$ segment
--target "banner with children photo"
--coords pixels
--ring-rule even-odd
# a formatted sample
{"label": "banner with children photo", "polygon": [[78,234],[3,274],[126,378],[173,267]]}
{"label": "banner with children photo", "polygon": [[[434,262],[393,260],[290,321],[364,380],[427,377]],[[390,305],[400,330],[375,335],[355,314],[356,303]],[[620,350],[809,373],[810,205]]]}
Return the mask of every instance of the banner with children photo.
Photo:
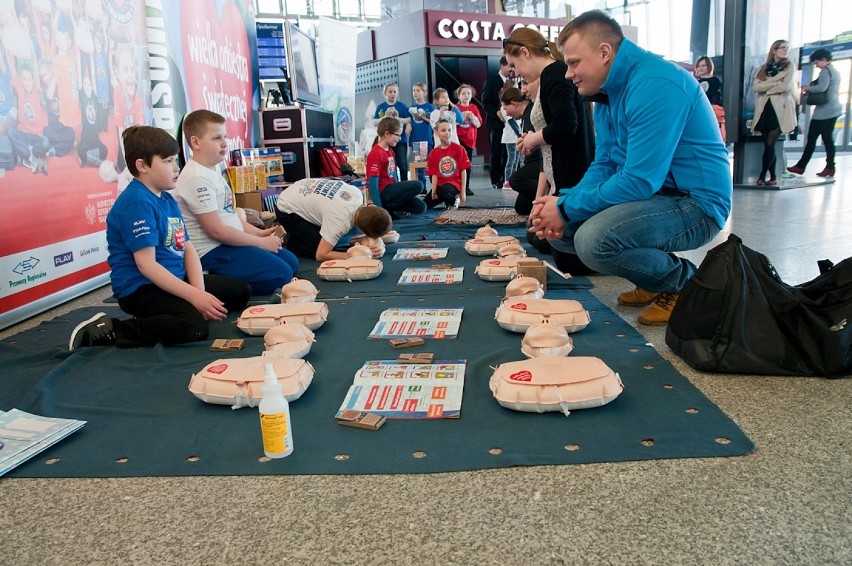
{"label": "banner with children photo", "polygon": [[105,234],[106,217],[119,193],[131,181],[120,142],[122,130],[133,124],[155,125],[176,135],[183,114],[195,108],[209,108],[226,116],[230,143],[235,147],[255,145],[253,123],[259,101],[251,55],[256,45],[252,0],[208,0],[169,2],[155,0],[0,0],[0,192],[4,205],[0,210],[4,237],[0,241],[0,329],[109,282]]}
{"label": "banner with children photo", "polygon": [[352,48],[357,42],[358,29],[328,18],[320,18],[317,25],[318,35],[318,61],[322,102],[322,107],[333,113],[335,130],[335,143],[355,149],[355,130],[353,114],[355,100],[356,50]]}

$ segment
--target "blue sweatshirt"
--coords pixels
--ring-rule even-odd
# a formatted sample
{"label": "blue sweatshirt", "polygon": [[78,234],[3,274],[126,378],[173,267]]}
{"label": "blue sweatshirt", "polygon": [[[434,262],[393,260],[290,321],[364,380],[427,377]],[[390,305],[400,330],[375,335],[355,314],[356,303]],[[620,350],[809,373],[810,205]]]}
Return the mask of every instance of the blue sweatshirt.
{"label": "blue sweatshirt", "polygon": [[623,39],[602,89],[604,102],[596,100],[594,115],[596,138],[595,159],[582,179],[574,188],[559,190],[558,205],[563,216],[571,221],[582,221],[613,205],[647,199],[663,188],[689,192],[707,216],[713,219],[721,229],[731,210],[732,180],[727,154],[713,110],[698,82],[685,70]]}

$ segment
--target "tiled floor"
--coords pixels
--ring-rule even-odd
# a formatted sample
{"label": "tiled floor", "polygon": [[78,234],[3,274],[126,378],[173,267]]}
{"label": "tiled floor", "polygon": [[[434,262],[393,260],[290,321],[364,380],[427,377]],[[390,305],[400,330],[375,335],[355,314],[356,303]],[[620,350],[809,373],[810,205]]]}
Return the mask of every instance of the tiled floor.
{"label": "tiled floor", "polygon": [[[423,475],[143,478],[68,480],[0,479],[0,564],[252,564],[264,562],[310,564],[852,564],[852,450],[852,379],[789,378],[709,374],[690,369],[664,345],[663,329],[636,326],[636,310],[617,306],[615,296],[630,285],[617,277],[594,276],[595,295],[635,326],[657,350],[743,428],[757,446],[753,454],[737,458],[685,459],[520,468]],[[717,242],[733,232],[772,260],[784,280],[795,284],[816,276],[816,259],[840,260],[852,254],[852,155],[839,157],[836,184],[780,191],[736,190],[732,217]],[[103,289],[0,333],[0,338],[84,304],[97,304],[110,293]],[[475,176],[473,205],[510,204],[514,193],[487,188],[489,180]],[[706,248],[685,254],[699,263]],[[818,155],[810,168],[822,166]]]}

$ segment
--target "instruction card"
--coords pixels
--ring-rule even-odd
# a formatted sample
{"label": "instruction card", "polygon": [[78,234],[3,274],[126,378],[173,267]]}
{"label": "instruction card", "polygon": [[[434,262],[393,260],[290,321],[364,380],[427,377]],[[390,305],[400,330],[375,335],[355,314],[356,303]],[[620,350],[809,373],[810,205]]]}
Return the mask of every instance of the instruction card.
{"label": "instruction card", "polygon": [[24,412],[16,409],[6,412],[0,410],[0,476],[8,471],[46,449],[82,427],[87,422],[71,419],[51,418]]}
{"label": "instruction card", "polygon": [[344,401],[339,410],[338,416],[347,410],[365,411],[394,419],[434,419],[459,417],[463,393],[466,360],[442,360],[429,364],[401,364],[391,360],[366,361],[357,372]]}
{"label": "instruction card", "polygon": [[403,272],[398,282],[398,285],[437,284],[457,284],[462,283],[464,267],[451,268],[453,269],[437,268],[406,268]]}
{"label": "instruction card", "polygon": [[453,339],[457,337],[464,308],[390,308],[382,312],[368,339],[386,339],[410,337],[419,337],[425,339]]}
{"label": "instruction card", "polygon": [[446,257],[448,253],[448,248],[399,248],[396,252],[392,259],[393,261],[402,260],[428,260],[441,259]]}

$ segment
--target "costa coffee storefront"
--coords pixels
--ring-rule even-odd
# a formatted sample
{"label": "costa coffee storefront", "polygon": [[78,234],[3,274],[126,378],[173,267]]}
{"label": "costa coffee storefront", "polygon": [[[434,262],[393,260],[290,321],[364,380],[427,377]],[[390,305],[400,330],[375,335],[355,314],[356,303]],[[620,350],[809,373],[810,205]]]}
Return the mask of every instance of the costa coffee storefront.
{"label": "costa coffee storefront", "polygon": [[[488,14],[477,14],[426,10],[383,24],[380,29],[363,32],[359,35],[356,98],[356,116],[363,117],[356,123],[361,130],[367,124],[367,114],[384,100],[382,89],[387,82],[396,82],[400,89],[400,99],[407,104],[412,104],[411,87],[415,82],[426,82],[430,94],[436,88],[446,88],[451,94],[461,82],[471,84],[476,90],[475,103],[481,108],[480,95],[488,73],[498,73],[503,41],[517,27],[531,27],[554,41],[564,25],[564,20],[517,17]],[[488,155],[488,135],[478,135],[477,155]]]}

